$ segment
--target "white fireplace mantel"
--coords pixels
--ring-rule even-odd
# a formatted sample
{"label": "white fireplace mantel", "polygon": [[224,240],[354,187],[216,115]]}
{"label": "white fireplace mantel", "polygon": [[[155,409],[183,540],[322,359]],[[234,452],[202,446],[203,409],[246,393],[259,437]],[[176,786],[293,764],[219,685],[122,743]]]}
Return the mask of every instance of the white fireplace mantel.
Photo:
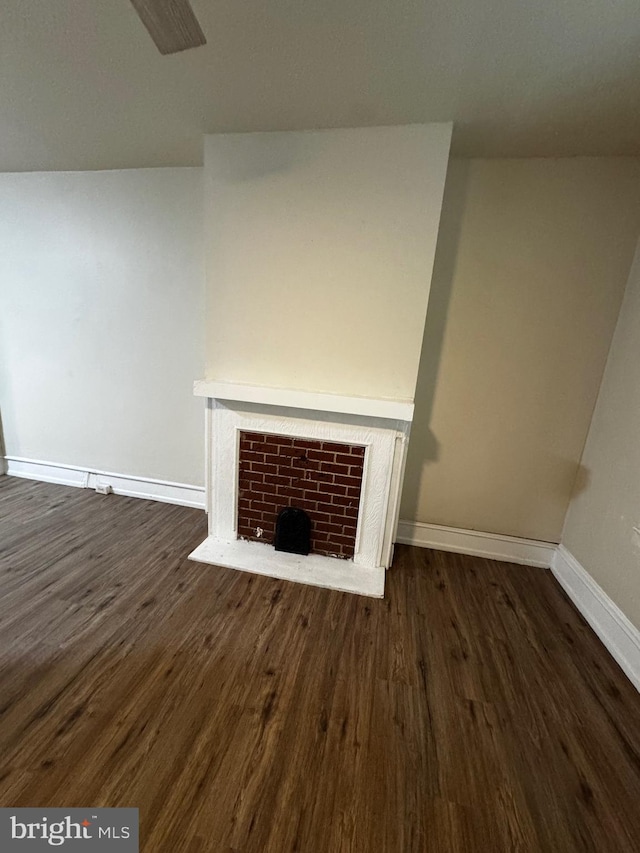
{"label": "white fireplace mantel", "polygon": [[194,382],[194,395],[209,398],[319,411],[358,415],[411,422],[413,418],[414,404],[412,400],[396,400],[354,396],[347,396],[271,387],[203,380]]}
{"label": "white fireplace mantel", "polygon": [[[399,510],[399,500],[413,409],[413,402],[334,395],[203,380],[194,384],[194,395],[206,397],[206,487],[209,536],[189,557],[197,561],[382,598],[386,570],[391,564]],[[354,559],[346,560],[314,554],[306,557],[278,552],[268,545],[240,540],[237,536],[237,509],[239,434],[243,431],[288,435],[365,446],[364,467]]]}

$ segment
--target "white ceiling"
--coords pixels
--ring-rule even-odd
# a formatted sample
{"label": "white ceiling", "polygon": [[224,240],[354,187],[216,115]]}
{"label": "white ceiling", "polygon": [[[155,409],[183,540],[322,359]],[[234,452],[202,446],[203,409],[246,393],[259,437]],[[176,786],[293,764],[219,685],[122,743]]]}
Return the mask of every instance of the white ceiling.
{"label": "white ceiling", "polygon": [[209,41],[205,47],[162,58],[127,0],[0,0],[0,170],[117,168],[201,163],[202,133],[370,125],[455,120],[454,153],[465,156],[640,155],[640,6],[637,0],[191,0]]}

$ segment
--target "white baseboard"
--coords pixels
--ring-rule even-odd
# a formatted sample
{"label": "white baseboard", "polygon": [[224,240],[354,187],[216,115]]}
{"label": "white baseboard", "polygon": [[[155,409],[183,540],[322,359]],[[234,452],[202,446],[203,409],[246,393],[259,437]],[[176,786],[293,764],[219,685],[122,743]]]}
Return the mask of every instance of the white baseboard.
{"label": "white baseboard", "polygon": [[398,523],[397,542],[432,549],[483,557],[520,564],[544,568],[549,568],[555,551],[557,547],[555,543],[443,526],[432,524],[404,521]]}
{"label": "white baseboard", "polygon": [[11,476],[77,487],[94,489],[98,486],[111,486],[112,493],[202,509],[205,505],[204,487],[109,472],[85,469],[80,467],[10,456],[6,458],[6,473]]}
{"label": "white baseboard", "polygon": [[551,568],[554,575],[576,607],[595,632],[638,691],[640,691],[640,632],[596,582],[587,571],[564,546],[560,545],[557,549],[552,562]]}

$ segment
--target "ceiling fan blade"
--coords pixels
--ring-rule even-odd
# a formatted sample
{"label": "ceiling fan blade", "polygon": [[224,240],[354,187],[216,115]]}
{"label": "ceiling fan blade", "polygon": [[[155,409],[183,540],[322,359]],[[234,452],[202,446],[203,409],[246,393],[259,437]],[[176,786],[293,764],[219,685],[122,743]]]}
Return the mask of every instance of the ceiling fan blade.
{"label": "ceiling fan blade", "polygon": [[133,6],[161,54],[165,55],[178,52],[206,44],[206,39],[190,4],[189,0],[131,0]]}

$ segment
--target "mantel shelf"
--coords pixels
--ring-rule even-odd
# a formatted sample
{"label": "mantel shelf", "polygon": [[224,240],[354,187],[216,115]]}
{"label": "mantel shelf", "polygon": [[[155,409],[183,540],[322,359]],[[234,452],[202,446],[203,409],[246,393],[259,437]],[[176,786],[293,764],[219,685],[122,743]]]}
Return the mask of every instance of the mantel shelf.
{"label": "mantel shelf", "polygon": [[197,396],[237,402],[244,402],[314,411],[331,412],[397,420],[409,423],[413,420],[414,404],[412,400],[397,400],[352,396],[347,396],[260,386],[204,380],[194,382],[194,394]]}

